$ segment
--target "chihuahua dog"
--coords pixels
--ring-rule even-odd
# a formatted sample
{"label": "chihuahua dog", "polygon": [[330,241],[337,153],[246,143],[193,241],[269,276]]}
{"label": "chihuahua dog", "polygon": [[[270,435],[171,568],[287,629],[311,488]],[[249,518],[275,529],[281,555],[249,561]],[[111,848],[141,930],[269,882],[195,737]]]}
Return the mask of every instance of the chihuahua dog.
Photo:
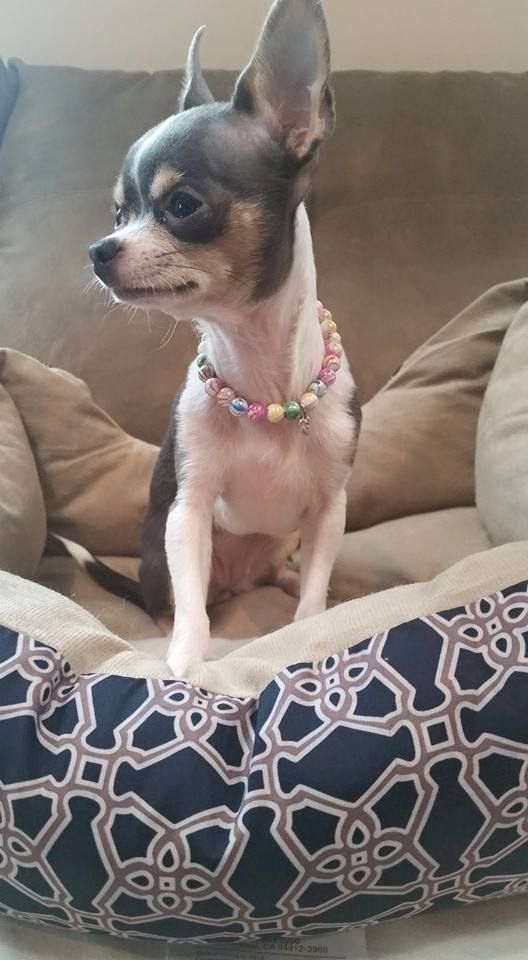
{"label": "chihuahua dog", "polygon": [[[161,310],[178,320],[194,322],[202,339],[201,352],[174,403],[170,425],[155,468],[142,541],[141,584],[145,606],[156,618],[174,603],[174,624],[167,662],[175,676],[183,676],[193,662],[206,657],[210,636],[207,604],[260,583],[276,583],[299,598],[296,620],[325,611],[330,577],[345,525],[346,489],[361,423],[355,385],[332,320],[318,302],[310,226],[304,203],[318,163],[321,144],[332,134],[336,118],[330,80],[329,36],[320,0],[275,0],[251,61],[238,79],[230,102],[215,102],[199,66],[200,29],[191,43],[179,112],[146,133],[130,148],[115,189],[115,224],[113,232],[89,247],[95,273],[118,301]],[[288,564],[301,539],[300,576]]]}

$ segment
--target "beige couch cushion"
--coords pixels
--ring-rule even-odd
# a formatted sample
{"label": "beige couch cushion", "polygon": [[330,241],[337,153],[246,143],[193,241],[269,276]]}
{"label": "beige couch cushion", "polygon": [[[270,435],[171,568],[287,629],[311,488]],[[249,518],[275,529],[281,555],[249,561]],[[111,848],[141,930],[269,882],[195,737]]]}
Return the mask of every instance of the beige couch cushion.
{"label": "beige couch cushion", "polygon": [[[156,448],[129,436],[95,404],[86,385],[71,375],[49,369],[37,361],[13,351],[0,351],[0,381],[24,425],[38,469],[47,512],[49,529],[82,544],[93,553],[133,555],[138,553],[140,527],[147,501],[150,478],[157,453]],[[24,481],[24,471],[20,463],[11,485],[16,489]]]}
{"label": "beige couch cushion", "polygon": [[[475,508],[458,508],[416,517],[403,518],[345,536],[332,577],[329,604],[333,606],[370,593],[377,593],[394,586],[432,578],[459,560],[490,547]],[[166,658],[169,637],[143,611],[105,591],[70,558],[48,556],[42,559],[35,577],[39,583],[68,597],[98,618],[104,626],[147,654]],[[243,641],[271,633],[292,623],[297,602],[278,588],[261,587],[217,605],[211,612],[212,656],[216,657],[232,651]],[[122,558],[105,558],[110,567],[137,579],[138,560]]]}
{"label": "beige couch cushion", "polygon": [[24,427],[12,398],[0,382],[0,568],[22,576],[32,577],[43,552],[46,535],[46,516],[44,502],[35,463]]}
{"label": "beige couch cushion", "polygon": [[[70,557],[48,555],[43,557],[33,579],[42,585],[72,600],[86,610],[90,612],[107,628],[135,645],[145,640],[153,640],[164,635],[148,614],[133,604],[110,593],[103,588],[74,560]],[[105,561],[114,569],[136,578],[138,574],[138,559],[119,557],[105,557]]]}
{"label": "beige couch cushion", "polygon": [[528,308],[524,307],[518,313],[505,338],[484,399],[479,421],[477,441],[476,471],[477,503],[484,523],[494,543],[528,539]]}
{"label": "beige couch cushion", "polygon": [[[219,660],[196,665],[184,677],[195,686],[234,696],[253,696],[258,694],[281,669],[293,662],[318,661],[392,626],[469,602],[526,579],[528,568],[528,542],[510,544],[470,556],[426,583],[400,586],[337,606],[320,616],[292,624],[245,645]],[[0,623],[49,644],[62,653],[78,673],[108,673],[127,676],[168,678],[168,664],[159,657],[142,653],[104,627],[96,618],[72,601],[41,586],[6,573],[0,573]]]}
{"label": "beige couch cushion", "polygon": [[364,595],[381,591],[400,584],[429,580],[458,561],[474,553],[482,552],[490,547],[490,542],[475,507],[440,510],[425,514],[395,519],[345,536],[332,574],[330,602],[341,602]]}
{"label": "beige couch cushion", "polygon": [[477,426],[481,403],[505,333],[528,296],[528,280],[519,280],[492,288],[444,327],[410,357],[384,389],[365,406],[361,437],[348,491],[347,529],[361,529],[388,519],[450,507],[472,505],[475,501],[474,461]]}

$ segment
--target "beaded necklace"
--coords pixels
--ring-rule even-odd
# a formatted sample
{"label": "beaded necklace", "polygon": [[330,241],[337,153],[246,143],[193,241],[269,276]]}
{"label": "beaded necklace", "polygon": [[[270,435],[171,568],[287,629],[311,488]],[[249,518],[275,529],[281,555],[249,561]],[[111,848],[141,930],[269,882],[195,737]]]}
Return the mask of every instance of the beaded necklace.
{"label": "beaded necklace", "polygon": [[267,422],[276,424],[284,420],[298,423],[303,434],[308,434],[310,427],[310,414],[333,383],[341,366],[342,348],[341,339],[331,313],[318,301],[318,315],[325,344],[325,353],[321,369],[298,401],[290,400],[282,404],[274,402],[267,404],[257,401],[249,402],[245,399],[236,395],[234,390],[218,377],[204,350],[205,342],[201,341],[197,358],[198,373],[208,396],[221,406],[226,407],[234,417],[247,417],[252,423]]}

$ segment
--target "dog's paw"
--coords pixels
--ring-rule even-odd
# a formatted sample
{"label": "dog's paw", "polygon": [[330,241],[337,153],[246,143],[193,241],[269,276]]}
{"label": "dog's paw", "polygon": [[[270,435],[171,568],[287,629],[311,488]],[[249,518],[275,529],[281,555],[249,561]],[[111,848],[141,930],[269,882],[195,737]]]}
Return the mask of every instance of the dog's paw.
{"label": "dog's paw", "polygon": [[318,602],[314,603],[303,601],[301,601],[296,611],[294,618],[294,622],[298,622],[324,613],[326,609],[326,602]]}
{"label": "dog's paw", "polygon": [[168,654],[167,661],[169,667],[175,679],[186,680],[193,667],[202,662],[201,657],[197,654],[196,650],[187,648],[181,645]]}

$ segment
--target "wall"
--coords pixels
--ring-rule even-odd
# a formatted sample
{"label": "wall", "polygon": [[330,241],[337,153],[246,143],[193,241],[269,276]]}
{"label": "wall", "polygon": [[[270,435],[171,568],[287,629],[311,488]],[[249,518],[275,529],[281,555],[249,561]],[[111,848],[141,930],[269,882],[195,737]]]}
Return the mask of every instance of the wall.
{"label": "wall", "polygon": [[[205,66],[238,67],[246,61],[270,0],[0,0],[0,56],[18,56],[30,62],[146,70],[182,66],[190,36],[199,24],[208,23],[208,35],[204,38],[203,59]],[[334,68],[339,69],[350,67],[393,70],[404,69],[467,69],[525,71],[528,67],[528,0],[325,0],[332,37]]]}

